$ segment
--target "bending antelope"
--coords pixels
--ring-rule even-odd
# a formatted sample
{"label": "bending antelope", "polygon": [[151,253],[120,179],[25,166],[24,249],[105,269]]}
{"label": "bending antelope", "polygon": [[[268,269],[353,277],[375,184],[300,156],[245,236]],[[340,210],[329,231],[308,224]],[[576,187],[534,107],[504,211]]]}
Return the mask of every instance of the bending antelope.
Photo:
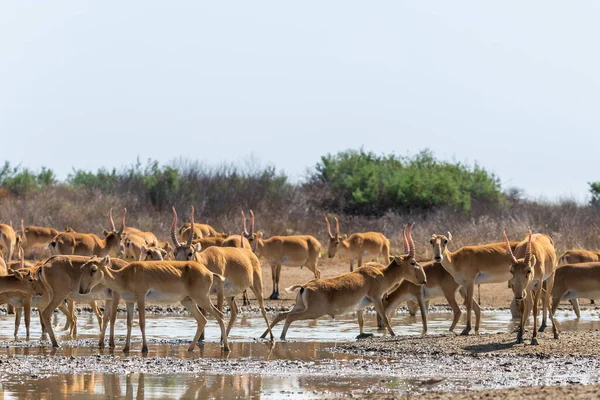
{"label": "bending antelope", "polygon": [[[424,285],[417,285],[407,280],[404,281],[384,298],[384,308],[386,314],[389,318],[399,305],[405,301],[417,303],[420,308],[423,326],[423,333],[427,332],[427,319],[429,304],[429,299],[437,297],[445,297],[453,312],[453,320],[449,330],[453,331],[460,318],[461,312],[458,302],[456,300],[456,293],[459,292],[464,299],[465,295],[464,290],[460,290],[461,286],[455,281],[451,274],[447,272],[441,264],[433,261],[430,261],[422,264],[423,269],[427,278],[427,283]],[[475,312],[476,320],[479,320],[481,311],[478,302],[473,299],[473,305]]]}
{"label": "bending antelope", "polygon": [[325,217],[329,238],[328,254],[329,258],[333,258],[338,253],[347,256],[350,260],[350,271],[352,272],[354,268],[354,260],[358,259],[358,267],[363,266],[363,258],[370,258],[376,261],[381,255],[388,261],[390,254],[390,241],[382,233],[374,232],[355,233],[349,236],[345,235],[339,236],[339,220],[334,216],[336,227],[335,234],[332,234],[330,224],[326,215]]}
{"label": "bending antelope", "polygon": [[[430,240],[434,255],[434,261],[440,262],[443,266],[453,277],[457,283],[465,288],[466,294],[467,324],[460,335],[468,335],[471,330],[471,312],[474,302],[474,284],[500,283],[505,282],[512,278],[506,263],[506,251],[504,242],[475,246],[466,246],[454,252],[448,251],[447,244],[453,239],[449,231],[448,236],[433,234]],[[479,330],[480,319],[476,316],[475,332]],[[517,242],[511,242],[511,246],[516,247]]]}
{"label": "bending antelope", "polygon": [[31,226],[24,227],[23,220],[21,220],[21,235],[24,248],[27,253],[36,247],[46,247],[52,240],[55,236],[59,234],[58,230],[51,228],[29,225]]}
{"label": "bending antelope", "polygon": [[187,351],[193,351],[198,341],[207,321],[197,307],[201,307],[215,317],[220,326],[224,352],[229,350],[226,332],[222,313],[214,307],[210,300],[209,295],[214,280],[222,283],[226,279],[222,276],[211,272],[203,265],[194,261],[163,261],[133,262],[118,270],[112,270],[107,267],[111,264],[109,255],[99,261],[95,259],[89,261],[82,266],[79,287],[79,294],[88,294],[97,284],[102,284],[119,294],[127,303],[127,337],[124,352],[129,351],[130,343],[134,303],[137,302],[139,317],[139,324],[142,335],[142,352],[147,354],[148,350],[145,332],[145,308],[146,300],[170,303],[178,301],[190,312],[197,322],[197,331]]}
{"label": "bending antelope", "polygon": [[555,312],[561,300],[566,299],[572,300],[581,297],[586,298],[593,297],[600,298],[600,262],[590,262],[588,263],[581,263],[562,265],[555,269],[554,276],[554,285],[551,292],[552,298],[552,306],[550,316],[552,322],[554,338],[559,340],[559,334],[558,325],[554,317]]}
{"label": "bending antelope", "polygon": [[85,234],[74,232],[63,232],[54,237],[49,245],[51,252],[55,255],[75,255],[90,256],[95,255],[102,256],[110,254],[118,254],[120,247],[121,236],[123,235],[125,212],[122,217],[121,229],[118,231],[113,231],[107,234],[104,239],[100,239],[96,234]]}
{"label": "bending antelope", "polygon": [[255,253],[265,258],[271,265],[273,284],[273,291],[269,298],[274,299],[279,299],[279,286],[280,274],[282,265],[306,267],[313,272],[315,278],[320,278],[320,272],[317,266],[319,256],[320,256],[321,245],[317,239],[309,235],[281,236],[273,236],[264,240],[262,232],[254,233],[254,213],[250,209],[251,219],[251,230],[247,237],[252,243]]}
{"label": "bending antelope", "polygon": [[505,231],[504,233],[506,252],[510,259],[510,272],[512,276],[511,283],[515,299],[521,310],[520,326],[517,336],[517,343],[522,343],[524,328],[533,307],[533,322],[532,345],[537,345],[537,322],[539,301],[542,293],[542,284],[546,282],[546,291],[543,301],[543,322],[539,329],[543,331],[546,326],[546,311],[549,307],[549,302],[554,283],[554,272],[557,262],[553,241],[549,236],[542,234],[533,234],[529,231],[528,239],[521,241],[513,253]]}
{"label": "bending antelope", "polygon": [[[171,230],[172,239],[175,247],[175,260],[192,260],[200,262],[211,272],[225,277],[225,283],[221,286],[215,285],[212,290],[218,297],[217,307],[221,312],[224,297],[228,299],[231,313],[226,333],[228,335],[235,321],[238,311],[235,296],[250,288],[256,297],[263,317],[269,330],[269,322],[263,302],[262,287],[262,272],[259,260],[250,249],[230,247],[219,247],[213,246],[201,252],[201,247],[193,244],[194,210],[193,205],[190,219],[191,228],[188,232],[188,241],[180,244],[176,234],[177,222],[177,214],[175,208],[173,208],[174,217]],[[271,332],[271,341],[273,336]]]}
{"label": "bending antelope", "polygon": [[298,320],[315,319],[324,315],[334,316],[358,309],[357,315],[360,332],[359,338],[366,336],[363,331],[364,322],[363,317],[363,309],[372,304],[379,315],[383,320],[390,335],[394,335],[393,331],[383,305],[383,297],[387,291],[405,279],[417,284],[427,284],[426,275],[421,266],[415,259],[415,248],[412,236],[413,223],[408,231],[409,247],[404,255],[390,257],[390,264],[386,266],[380,265],[367,265],[348,273],[329,278],[315,279],[303,285],[293,285],[289,290],[300,289],[296,297],[296,303],[291,311],[279,314],[272,322],[271,328],[281,321],[285,319],[285,324],[280,339],[285,340],[287,331],[291,323]]}

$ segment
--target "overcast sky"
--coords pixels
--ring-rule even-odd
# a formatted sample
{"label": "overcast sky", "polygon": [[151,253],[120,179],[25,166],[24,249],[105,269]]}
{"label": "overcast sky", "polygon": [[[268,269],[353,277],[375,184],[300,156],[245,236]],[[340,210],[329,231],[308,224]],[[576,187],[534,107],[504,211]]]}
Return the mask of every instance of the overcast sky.
{"label": "overcast sky", "polygon": [[251,156],[265,165],[271,164],[297,178],[323,154],[361,146],[370,151],[408,155],[429,147],[439,158],[477,163],[501,177],[504,187],[520,186],[532,197],[586,199],[588,181],[600,180],[599,155],[600,99],[600,2],[510,1],[495,2],[419,1],[277,1],[209,2],[187,1],[65,1],[37,2],[5,0],[0,2],[0,158],[37,169],[48,165],[63,179],[74,168],[120,167],[150,158],[165,162],[181,157],[211,163],[246,160]]}

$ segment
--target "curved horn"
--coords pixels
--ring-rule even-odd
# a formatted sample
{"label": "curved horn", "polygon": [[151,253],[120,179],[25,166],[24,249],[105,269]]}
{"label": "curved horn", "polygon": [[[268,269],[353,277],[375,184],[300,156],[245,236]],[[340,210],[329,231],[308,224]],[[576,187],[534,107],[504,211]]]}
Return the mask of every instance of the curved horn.
{"label": "curved horn", "polygon": [[408,229],[408,234],[409,252],[409,256],[413,258],[414,258],[416,253],[414,241],[412,237],[412,231],[414,227],[415,223],[413,222]]}
{"label": "curved horn", "polygon": [[191,207],[190,226],[190,232],[187,243],[186,244],[188,247],[192,245],[195,231],[194,230],[194,206]]}
{"label": "curved horn", "polygon": [[125,227],[125,219],[127,211],[126,207],[125,209],[124,207],[123,211],[121,223],[121,227],[118,233],[119,233],[120,236],[124,231]]}
{"label": "curved horn", "polygon": [[25,235],[24,226],[24,221],[25,220],[21,219],[21,225],[20,223],[21,227],[20,226],[21,230],[21,235],[23,239]]}
{"label": "curved horn", "polygon": [[19,252],[20,264],[20,269],[23,269],[24,267],[24,258],[25,258],[24,254],[24,250],[22,246],[19,246]]}
{"label": "curved horn", "polygon": [[532,248],[532,232],[530,228],[529,233],[528,242],[524,259],[524,262],[525,264],[529,264],[531,258]]}
{"label": "curved horn", "polygon": [[404,224],[403,230],[402,237],[403,244],[404,254],[409,254],[410,250],[409,241],[408,243],[407,235],[406,230],[407,232],[407,224]]}
{"label": "curved horn", "polygon": [[109,224],[111,231],[116,231],[116,229],[112,215],[112,206],[109,211]]}
{"label": "curved horn", "polygon": [[250,210],[251,220],[251,230],[250,235],[252,236],[254,235],[255,219],[254,214],[252,210]]}
{"label": "curved horn", "polygon": [[338,217],[334,217],[336,224],[336,236],[339,235],[339,222],[337,218]]}
{"label": "curved horn", "polygon": [[243,210],[241,212],[242,216],[243,228],[243,234],[246,236],[250,235],[249,234],[247,230],[247,227],[245,214]]}
{"label": "curved horn", "polygon": [[517,262],[517,260],[512,251],[509,240],[507,236],[505,231],[504,230],[504,235],[506,251],[507,255],[511,258],[511,262],[512,264],[516,264]]}
{"label": "curved horn", "polygon": [[171,229],[171,238],[175,247],[175,248],[179,248],[181,245],[177,237],[176,231],[177,227],[177,215],[176,211],[174,207],[172,207],[174,217]]}
{"label": "curved horn", "polygon": [[327,226],[328,233],[330,238],[333,239],[334,237],[332,233],[331,234],[331,229],[330,222],[329,222],[327,217],[325,214],[324,216]]}

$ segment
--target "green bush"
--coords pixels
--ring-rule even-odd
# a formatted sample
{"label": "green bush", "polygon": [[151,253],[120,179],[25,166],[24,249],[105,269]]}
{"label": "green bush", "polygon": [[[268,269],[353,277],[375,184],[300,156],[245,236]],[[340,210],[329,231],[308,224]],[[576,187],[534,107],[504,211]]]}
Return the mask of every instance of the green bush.
{"label": "green bush", "polygon": [[53,171],[44,167],[37,174],[26,168],[22,169],[20,165],[13,168],[7,160],[0,170],[0,187],[15,195],[23,195],[35,190],[46,188],[56,184],[57,182],[56,177]]}
{"label": "green bush", "polygon": [[487,205],[500,205],[504,200],[499,179],[478,166],[470,167],[461,163],[453,163],[436,160],[430,151],[425,150],[412,157],[403,157],[392,154],[379,156],[371,152],[349,150],[335,154],[322,157],[308,183],[324,193],[317,197],[321,208],[356,215],[381,215],[389,211],[401,212],[426,211],[441,208],[447,208],[464,212],[470,212],[475,201]]}

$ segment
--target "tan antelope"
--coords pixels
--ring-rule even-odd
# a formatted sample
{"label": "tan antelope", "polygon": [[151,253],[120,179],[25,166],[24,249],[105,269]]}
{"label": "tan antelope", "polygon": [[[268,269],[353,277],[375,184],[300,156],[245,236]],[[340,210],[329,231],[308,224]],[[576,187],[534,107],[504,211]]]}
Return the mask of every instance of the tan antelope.
{"label": "tan antelope", "polygon": [[[78,293],[82,265],[96,257],[74,256],[59,255],[50,257],[39,269],[39,276],[50,298],[47,306],[41,312],[42,321],[47,328],[53,347],[59,347],[50,323],[50,319],[55,309],[66,300],[70,299],[76,302],[92,302],[104,300],[114,300],[114,294],[102,286],[95,287],[93,291],[84,297]],[[111,267],[116,269],[124,267],[127,263],[119,259],[111,259]],[[105,327],[105,319],[100,319],[99,323],[102,337],[102,332]],[[76,324],[72,329],[71,334],[76,336]],[[114,326],[111,326],[111,334],[114,333]],[[97,315],[97,317],[106,318],[108,315],[101,316]],[[109,309],[108,304],[104,309]],[[73,312],[72,318],[76,318]]]}
{"label": "tan antelope", "polygon": [[[199,238],[213,237],[226,238],[230,235],[229,234],[217,232],[213,227],[207,224],[200,224],[196,223],[194,226],[194,239]],[[187,241],[189,234],[189,230],[192,223],[186,223],[179,228],[179,240],[183,242]]]}
{"label": "tan antelope", "polygon": [[2,252],[4,257],[4,261],[8,262],[12,260],[14,252],[17,248],[18,242],[18,237],[13,229],[11,225],[4,224],[0,224],[0,249]]}
{"label": "tan antelope", "polygon": [[[465,288],[466,294],[466,303],[467,319],[466,326],[460,335],[468,335],[472,329],[471,322],[471,312],[474,302],[474,284],[500,283],[507,282],[512,276],[507,265],[505,245],[503,242],[474,246],[465,246],[454,252],[448,250],[447,245],[453,238],[449,231],[447,236],[443,235],[433,234],[430,240],[434,255],[434,261],[440,262],[443,266],[453,277],[457,283]],[[479,330],[480,321],[476,317],[475,331]],[[511,242],[511,246],[517,247],[518,242]]]}
{"label": "tan antelope", "polygon": [[17,336],[20,320],[21,312],[21,304],[18,303],[18,300],[24,301],[24,303],[26,317],[27,337],[29,337],[29,321],[31,306],[31,298],[34,296],[40,296],[44,294],[43,288],[39,284],[35,270],[27,268],[23,268],[17,270],[11,271],[11,274],[0,274],[0,305],[5,303],[17,308],[15,309],[15,326],[14,335]]}
{"label": "tan antelope", "polygon": [[326,215],[325,217],[329,238],[328,257],[333,258],[338,253],[350,259],[350,271],[354,270],[354,260],[358,260],[358,267],[363,266],[363,258],[377,260],[381,255],[388,261],[390,253],[390,241],[382,233],[372,232],[355,233],[349,236],[345,235],[339,236],[339,220],[334,216],[336,227],[335,234],[332,234],[330,224]]}
{"label": "tan antelope", "polygon": [[363,329],[364,324],[363,313],[365,307],[373,305],[378,315],[382,318],[389,333],[394,336],[393,331],[383,305],[383,296],[393,287],[406,279],[416,284],[426,284],[427,280],[422,267],[415,259],[415,248],[412,233],[413,223],[408,231],[409,247],[404,255],[390,257],[390,263],[386,266],[367,265],[356,269],[355,271],[329,278],[311,280],[305,284],[291,286],[288,290],[300,289],[296,297],[296,302],[292,310],[288,312],[281,313],[272,321],[271,328],[285,318],[285,322],[280,339],[285,340],[288,329],[291,323],[298,320],[315,319],[325,315],[335,316],[351,311],[357,310],[357,314],[360,333],[359,337],[365,337]]}
{"label": "tan antelope", "polygon": [[211,272],[203,265],[194,261],[157,261],[133,262],[118,270],[107,268],[110,264],[110,255],[100,260],[94,259],[82,265],[79,287],[79,294],[87,294],[97,285],[102,284],[119,294],[127,304],[127,337],[124,352],[130,351],[130,344],[134,303],[137,303],[139,315],[139,324],[142,335],[142,352],[147,354],[148,350],[145,332],[145,307],[146,301],[162,302],[167,303],[180,302],[197,321],[197,331],[187,351],[193,351],[198,342],[207,320],[197,307],[202,307],[216,319],[220,326],[224,352],[229,350],[225,326],[222,313],[211,303],[209,295],[214,280],[223,284],[225,277]]}
{"label": "tan antelope", "polygon": [[121,229],[118,231],[113,231],[107,234],[104,239],[100,239],[96,234],[86,234],[75,232],[63,232],[54,237],[48,246],[53,255],[72,255],[91,256],[93,255],[102,256],[110,254],[118,254],[120,250],[120,245],[121,237],[123,233],[125,212],[122,217]]}
{"label": "tan antelope", "polygon": [[198,246],[193,244],[194,215],[194,209],[192,205],[190,228],[188,232],[188,240],[184,243],[179,242],[176,234],[177,224],[177,213],[173,206],[174,217],[171,230],[172,239],[175,247],[175,260],[193,260],[199,262],[214,273],[225,277],[224,285],[215,285],[211,291],[218,296],[217,307],[221,312],[224,298],[227,298],[230,308],[230,318],[226,333],[228,335],[235,321],[238,311],[235,296],[250,288],[256,297],[260,309],[268,329],[269,322],[263,302],[262,285],[262,271],[259,260],[251,250],[241,248],[213,246],[203,250]]}
{"label": "tan antelope", "polygon": [[21,221],[21,235],[24,248],[26,252],[30,252],[36,247],[42,247],[46,248],[55,236],[59,234],[58,230],[51,228],[29,225],[31,226],[24,227],[23,219]]}
{"label": "tan antelope", "polygon": [[279,236],[273,236],[264,240],[262,232],[254,233],[255,220],[254,213],[250,209],[251,221],[251,230],[247,237],[252,243],[253,249],[255,253],[265,258],[271,267],[273,284],[273,291],[269,298],[274,299],[279,299],[279,288],[280,274],[282,265],[306,267],[313,272],[315,278],[320,278],[320,271],[317,266],[320,255],[321,245],[317,239],[309,235]]}
{"label": "tan antelope", "polygon": [[[559,258],[559,264],[570,264],[581,263],[596,262],[600,261],[600,252],[596,251],[592,251],[579,249],[574,249],[568,250]],[[570,300],[573,305],[576,314],[579,319],[580,316],[578,298],[574,298]],[[594,299],[590,299],[590,304],[595,304]]]}
{"label": "tan antelope", "polygon": [[549,303],[554,283],[554,273],[557,263],[557,259],[553,241],[548,235],[540,234],[533,235],[530,230],[528,238],[520,242],[513,253],[505,231],[504,233],[506,252],[510,259],[511,284],[516,302],[520,309],[521,315],[519,329],[517,336],[517,343],[522,343],[524,330],[526,323],[533,308],[533,320],[532,345],[537,345],[538,322],[537,322],[539,302],[542,292],[542,284],[546,283],[546,291],[543,301],[543,322],[539,329],[543,331],[546,326],[546,312],[549,308]]}
{"label": "tan antelope", "polygon": [[[421,264],[427,278],[427,283],[424,285],[417,285],[407,280],[403,281],[399,286],[384,297],[384,306],[386,315],[390,318],[392,314],[401,303],[406,301],[417,303],[420,308],[423,326],[423,333],[427,332],[427,319],[429,304],[429,299],[437,297],[445,297],[453,312],[453,320],[449,330],[453,331],[461,315],[461,311],[458,303],[456,299],[456,293],[460,292],[461,296],[465,298],[465,292],[461,290],[461,286],[456,282],[450,273],[444,269],[441,263],[430,261]],[[475,311],[476,320],[479,320],[481,311],[478,302],[473,299],[473,307]]]}
{"label": "tan antelope", "polygon": [[587,263],[578,263],[562,265],[556,268],[554,275],[554,285],[551,292],[552,298],[552,306],[550,316],[552,322],[554,338],[559,340],[559,334],[558,325],[554,317],[555,312],[559,305],[561,300],[571,300],[581,298],[600,297],[600,262],[589,262]]}

